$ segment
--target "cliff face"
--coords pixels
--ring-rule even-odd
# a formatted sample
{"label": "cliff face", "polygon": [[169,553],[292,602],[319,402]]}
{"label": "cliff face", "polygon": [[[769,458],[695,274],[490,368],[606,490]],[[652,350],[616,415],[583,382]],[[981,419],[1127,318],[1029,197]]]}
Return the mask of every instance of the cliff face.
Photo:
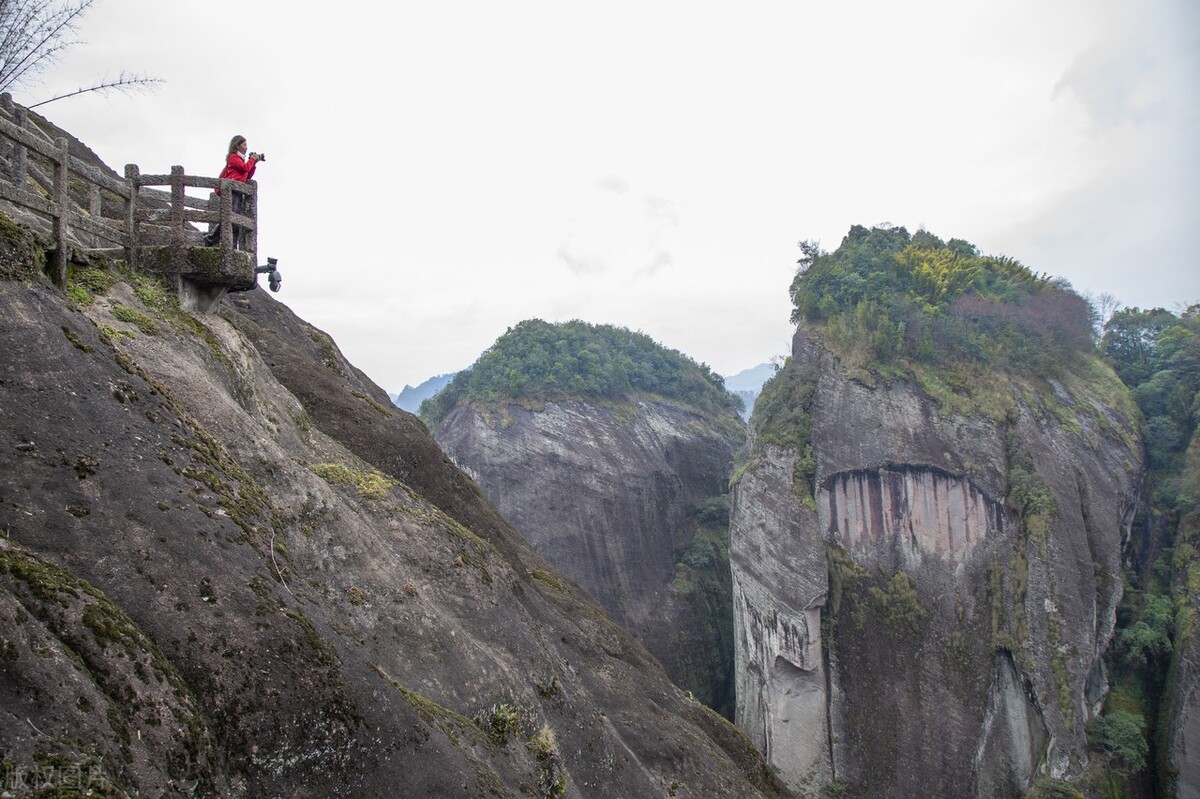
{"label": "cliff face", "polygon": [[1200,617],[1200,564],[1195,555],[1195,543],[1200,540],[1200,433],[1193,434],[1179,478],[1180,485],[1179,520],[1175,539],[1177,594],[1181,606],[1174,635],[1175,651],[1166,681],[1166,697],[1160,723],[1165,725],[1165,735],[1161,736],[1164,751],[1159,754],[1167,767],[1164,781],[1178,798],[1200,796],[1200,653],[1200,639],[1197,622]]}
{"label": "cliff face", "polygon": [[533,410],[514,404],[499,406],[461,405],[444,418],[435,436],[451,458],[473,476],[500,512],[520,530],[536,551],[589,591],[617,621],[641,640],[675,680],[712,707],[732,713],[732,646],[724,503],[733,455],[741,440],[741,425],[733,412],[719,422],[665,399],[633,398],[618,405],[576,401],[548,402]]}
{"label": "cliff face", "polygon": [[[1172,675],[1172,689],[1174,700],[1164,715],[1168,726],[1166,759],[1174,772],[1174,790],[1177,797],[1200,796],[1200,757],[1196,753],[1200,745],[1200,676],[1195,665],[1200,661],[1200,641],[1193,631],[1187,642],[1185,651],[1178,657],[1178,664]],[[1194,594],[1189,606],[1193,614],[1200,614],[1200,599]]]}
{"label": "cliff face", "polygon": [[221,315],[196,318],[182,312],[156,283],[103,270],[80,271],[66,296],[26,269],[23,282],[0,281],[0,747],[8,778],[33,773],[112,786],[110,795],[179,796],[780,796],[753,749],[730,725],[675,688],[641,645],[527,546],[472,482],[451,464],[415,417],[389,407],[387,395],[344,360],[331,340],[258,290],[225,302]]}
{"label": "cliff face", "polygon": [[811,454],[793,445],[758,444],[734,492],[731,536],[738,700],[737,721],[795,787],[837,784],[850,796],[892,797],[955,796],[1006,797],[1026,789],[1035,775],[1077,778],[1087,763],[1085,728],[1106,687],[1101,657],[1112,634],[1121,587],[1120,547],[1135,500],[1141,453],[1130,422],[1112,409],[1114,378],[1074,379],[1036,389],[1016,381],[995,386],[1005,405],[1000,413],[951,414],[910,381],[879,382],[869,386],[851,379],[817,334],[801,326],[796,335],[792,360],[780,378],[801,387],[811,432]]}

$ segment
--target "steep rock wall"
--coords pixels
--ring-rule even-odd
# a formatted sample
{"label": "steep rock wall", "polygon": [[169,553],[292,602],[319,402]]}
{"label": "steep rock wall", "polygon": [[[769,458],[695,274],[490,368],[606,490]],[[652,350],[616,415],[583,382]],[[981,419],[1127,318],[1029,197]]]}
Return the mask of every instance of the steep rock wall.
{"label": "steep rock wall", "polygon": [[178,311],[151,282],[120,278],[100,295],[76,290],[74,302],[33,275],[27,282],[0,281],[0,745],[8,776],[51,773],[59,788],[78,769],[105,795],[258,797],[451,796],[781,796],[748,743],[721,719],[678,691],[642,646],[533,551],[440,450],[416,418],[387,406],[387,395],[344,360],[331,340],[260,290],[226,301],[224,313],[199,319]]}
{"label": "steep rock wall", "polygon": [[1188,643],[1188,651],[1180,659],[1180,663],[1174,674],[1174,690],[1177,695],[1175,703],[1166,714],[1170,732],[1166,738],[1168,746],[1167,758],[1175,773],[1174,791],[1177,797],[1200,797],[1200,692],[1200,679],[1197,675],[1195,665],[1200,657],[1200,645],[1194,636]]}
{"label": "steep rock wall", "polygon": [[[703,504],[726,492],[734,450],[741,444],[741,425],[733,412],[720,423],[662,398],[633,397],[619,407],[579,401],[548,402],[534,410],[513,403],[500,407],[460,406],[446,416],[435,436],[454,461],[475,478],[486,495],[540,553],[591,594],[618,621],[646,644],[675,680],[718,709],[732,709],[732,674],[727,560],[699,535]],[[720,590],[705,590],[680,572],[683,568],[699,571],[702,584],[720,585]]]}
{"label": "steep rock wall", "polygon": [[1081,386],[1054,386],[1048,396],[1013,383],[1009,410],[1001,419],[940,413],[936,403],[908,381],[866,385],[852,380],[816,334],[801,327],[795,338],[791,370],[811,382],[812,483],[798,486],[800,453],[788,447],[757,446],[734,495],[730,557],[734,575],[738,722],[793,785],[811,790],[834,781],[851,796],[892,797],[953,796],[1002,797],[1024,790],[1034,774],[1077,777],[1086,765],[1085,726],[1104,691],[1101,655],[1112,634],[1121,585],[1120,546],[1133,505],[1141,458],[1129,422],[1111,411],[1108,398]]}
{"label": "steep rock wall", "polygon": [[737,723],[792,785],[829,780],[827,678],[821,645],[820,610],[826,602],[828,568],[822,547],[797,545],[816,529],[815,513],[799,504],[792,488],[794,454],[780,448],[766,447],[736,485],[731,523],[731,562],[733,578]]}
{"label": "steep rock wall", "polygon": [[[1200,593],[1193,587],[1187,600],[1187,610],[1179,616],[1180,620],[1173,643],[1177,648],[1167,680],[1167,698],[1160,722],[1165,725],[1166,734],[1162,736],[1165,750],[1161,755],[1168,766],[1167,776],[1175,797],[1200,797],[1200,667],[1200,637],[1197,633],[1197,621],[1200,617]],[[1200,529],[1200,512],[1193,498],[1180,523],[1180,539],[1193,538]],[[1187,574],[1181,576],[1187,586],[1195,586],[1199,567],[1193,562]],[[1196,464],[1197,444],[1194,438],[1189,456]]]}

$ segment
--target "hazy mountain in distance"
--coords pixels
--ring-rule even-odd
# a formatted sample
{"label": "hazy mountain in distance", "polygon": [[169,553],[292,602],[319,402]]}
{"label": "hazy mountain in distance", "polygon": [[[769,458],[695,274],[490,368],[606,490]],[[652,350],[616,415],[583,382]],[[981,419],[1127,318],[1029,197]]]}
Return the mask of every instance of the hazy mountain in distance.
{"label": "hazy mountain in distance", "polygon": [[438,392],[453,379],[457,372],[453,372],[434,376],[415,386],[406,385],[402,391],[397,394],[389,394],[390,399],[395,406],[412,413],[417,413],[421,403]]}
{"label": "hazy mountain in distance", "polygon": [[726,390],[739,396],[743,400],[745,408],[742,414],[743,418],[748,421],[756,399],[764,382],[772,377],[777,370],[775,366],[769,363],[764,363],[744,370],[734,375],[724,377]]}

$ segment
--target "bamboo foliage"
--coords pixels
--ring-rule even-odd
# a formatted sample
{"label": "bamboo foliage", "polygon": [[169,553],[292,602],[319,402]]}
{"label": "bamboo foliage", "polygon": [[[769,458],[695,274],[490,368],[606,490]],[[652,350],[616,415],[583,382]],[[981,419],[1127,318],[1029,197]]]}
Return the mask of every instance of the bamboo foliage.
{"label": "bamboo foliage", "polygon": [[[74,35],[80,20],[96,0],[0,0],[0,93],[27,87],[66,50],[80,42]],[[105,78],[89,85],[26,105],[27,109],[34,108],[59,100],[91,92],[124,91],[150,88],[159,83],[158,79],[121,71],[116,78]]]}
{"label": "bamboo foliage", "polygon": [[52,2],[48,0],[0,0],[0,91],[5,91],[33,78],[55,60],[65,50],[78,42],[72,36],[79,19],[93,4],[95,0],[81,0],[71,3]]}

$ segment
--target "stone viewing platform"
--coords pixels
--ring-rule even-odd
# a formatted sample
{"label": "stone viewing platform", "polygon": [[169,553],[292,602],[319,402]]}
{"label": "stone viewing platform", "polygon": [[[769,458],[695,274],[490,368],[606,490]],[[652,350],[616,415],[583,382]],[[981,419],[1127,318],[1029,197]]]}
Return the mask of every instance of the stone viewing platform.
{"label": "stone viewing platform", "polygon": [[[257,221],[257,184],[187,174],[182,166],[173,166],[169,174],[141,174],[138,165],[127,164],[123,180],[82,144],[35,113],[14,103],[8,94],[0,95],[0,210],[50,242],[46,272],[59,287],[66,284],[69,263],[103,257],[124,261],[130,268],[161,277],[176,289],[185,310],[208,314],[225,293],[252,290],[257,283]],[[201,224],[221,224],[221,241],[217,247],[203,246]],[[233,211],[234,193],[244,195],[240,214]],[[188,196],[187,189],[210,190],[207,197]]]}

